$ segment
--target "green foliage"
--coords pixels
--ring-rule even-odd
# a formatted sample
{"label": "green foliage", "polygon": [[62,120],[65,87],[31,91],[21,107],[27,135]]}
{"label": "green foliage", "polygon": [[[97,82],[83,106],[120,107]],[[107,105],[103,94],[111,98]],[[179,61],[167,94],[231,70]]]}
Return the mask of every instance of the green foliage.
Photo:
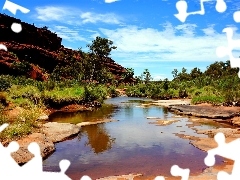
{"label": "green foliage", "polygon": [[116,87],[114,86],[109,86],[107,90],[108,94],[108,96],[112,97],[116,97],[120,94],[116,91]]}
{"label": "green foliage", "polygon": [[1,75],[0,78],[0,91],[5,91],[9,88],[11,87],[11,82],[9,81],[11,81],[9,77],[10,76]]}
{"label": "green foliage", "polygon": [[[1,125],[8,122],[8,120],[6,116],[4,114],[3,109],[4,109],[0,104],[0,123]],[[1,136],[1,135],[0,134],[0,136]]]}
{"label": "green foliage", "polygon": [[9,54],[16,58],[18,58],[16,54],[12,52],[9,52]]}
{"label": "green foliage", "polygon": [[26,73],[30,73],[30,72],[32,69],[32,67],[30,63],[26,61],[18,62],[14,61],[11,66],[12,66],[13,70],[14,70],[20,75],[25,75]]}
{"label": "green foliage", "polygon": [[190,75],[191,79],[193,79],[200,78],[202,75],[202,73],[200,69],[196,67],[193,69],[192,68]]}
{"label": "green foliage", "polygon": [[113,46],[113,42],[112,41],[105,38],[102,38],[98,36],[97,38],[96,36],[96,39],[92,41],[92,44],[88,44],[87,47],[89,47],[90,52],[95,55],[99,56],[100,58],[104,57],[108,57],[110,54],[110,53],[113,49],[117,49],[117,47],[115,46]]}
{"label": "green foliage", "polygon": [[123,81],[127,80],[131,78],[133,78],[134,74],[134,69],[132,68],[128,68],[124,69],[126,70],[122,75]]}
{"label": "green foliage", "polygon": [[84,80],[88,80],[92,82],[94,80],[99,81],[97,82],[102,83],[111,82],[111,79],[113,79],[113,77],[109,70],[104,65],[104,63],[110,54],[111,50],[117,48],[114,46],[112,46],[113,42],[107,39],[99,37],[95,37],[97,38],[93,41],[91,42],[93,43],[86,46],[89,47],[90,52],[89,54],[84,56],[83,64],[83,68],[84,74],[83,72],[84,78]]}
{"label": "green foliage", "polygon": [[216,105],[220,105],[224,103],[224,98],[219,96],[213,95],[206,96],[202,95],[204,96],[197,96],[193,97],[191,101],[193,104],[204,103],[210,103]]}
{"label": "green foliage", "polygon": [[150,82],[153,78],[152,78],[150,73],[148,69],[144,69],[143,73],[141,75],[141,81],[142,79],[145,83],[146,84]]}
{"label": "green foliage", "polygon": [[[42,111],[38,106],[33,106],[33,107],[29,109],[25,109],[18,117],[16,120],[11,123],[10,124],[0,135],[0,140],[3,141],[9,141],[14,139],[19,138],[25,135],[27,135],[31,133],[39,128],[39,125],[37,121],[36,121],[39,116],[41,115]],[[3,115],[3,113],[0,113],[0,123],[9,123],[10,119],[9,121],[8,117]]]}
{"label": "green foliage", "polygon": [[93,85],[87,85],[85,86],[84,87],[84,101],[90,102],[91,101],[98,100],[99,102],[103,102],[103,100],[107,98],[108,92],[107,87],[106,87],[102,85],[97,85],[99,86]]}
{"label": "green foliage", "polygon": [[68,65],[62,66],[57,65],[54,69],[50,76],[51,80],[54,81],[76,80],[79,82],[83,81],[87,82],[91,82],[96,81],[102,84],[110,82],[113,80],[113,75],[103,63],[104,59],[97,54],[91,53],[85,53],[80,50],[82,49],[78,50],[81,55],[81,61],[77,60],[74,55],[70,57],[66,56],[63,52],[60,52],[59,58],[63,61],[68,61]]}
{"label": "green foliage", "polygon": [[[191,98],[193,104],[202,103],[211,103],[217,105],[230,105],[235,104],[240,102],[240,94],[239,90],[240,86],[240,79],[237,74],[239,69],[230,67],[230,61],[224,62],[216,62],[207,67],[206,71],[202,73],[199,68],[195,67],[188,73],[186,68],[182,68],[181,73],[176,69],[172,70],[173,78],[172,82],[166,79],[154,82],[155,81],[148,81],[147,75],[151,73],[146,69],[139,78],[139,80],[136,85],[126,87],[128,88],[126,92],[128,96],[147,97],[155,98],[159,99],[178,98]],[[145,80],[146,84],[142,84]]]}

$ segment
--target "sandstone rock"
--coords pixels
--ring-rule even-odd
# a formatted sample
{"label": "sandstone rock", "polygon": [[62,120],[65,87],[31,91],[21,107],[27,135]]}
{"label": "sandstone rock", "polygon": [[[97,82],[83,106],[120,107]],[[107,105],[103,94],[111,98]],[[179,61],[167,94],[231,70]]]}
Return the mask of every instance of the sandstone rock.
{"label": "sandstone rock", "polygon": [[70,137],[79,133],[80,131],[80,127],[76,125],[68,123],[63,123],[51,122],[47,122],[49,123],[44,124],[42,129],[44,134],[54,143],[62,141]]}
{"label": "sandstone rock", "polygon": [[178,99],[176,100],[160,100],[154,101],[151,103],[149,104],[160,106],[166,107],[170,107],[176,105],[190,105],[191,101],[192,100],[186,99]]}
{"label": "sandstone rock", "polygon": [[44,121],[49,119],[48,115],[44,114],[40,116],[39,116],[37,120]]}
{"label": "sandstone rock", "polygon": [[17,163],[22,164],[27,162],[33,158],[35,156],[28,151],[28,145],[32,142],[37,142],[40,147],[42,157],[44,158],[46,157],[55,151],[55,148],[53,142],[48,139],[44,134],[38,133],[34,133],[18,141],[20,147],[18,151],[13,153],[12,152],[12,156]]}
{"label": "sandstone rock", "polygon": [[239,111],[237,110],[229,110],[219,109],[218,107],[210,106],[205,106],[187,105],[174,105],[176,106],[171,106],[168,108],[172,111],[174,111],[180,114],[189,115],[198,117],[202,117],[216,119],[226,119],[231,118],[238,115],[239,113]]}
{"label": "sandstone rock", "polygon": [[117,120],[108,119],[104,119],[106,120],[91,122],[82,122],[77,124],[78,127],[80,127],[88,125],[92,125],[105,123],[110,122],[117,122]]}
{"label": "sandstone rock", "polygon": [[[43,28],[38,28],[33,25],[23,22],[20,20],[13,17],[7,16],[9,15],[0,14],[0,33],[5,35],[0,37],[0,44],[3,44],[7,47],[8,51],[0,51],[0,74],[20,75],[11,66],[13,62],[19,62],[26,61],[32,64],[31,72],[26,72],[25,75],[33,79],[44,81],[48,79],[49,75],[57,65],[61,67],[69,65],[69,60],[73,57],[78,61],[82,61],[82,54],[78,51],[66,48],[63,47],[61,38],[57,36],[57,34],[52,32],[47,29],[47,27]],[[107,68],[111,72],[112,72],[116,80],[120,81],[122,74],[126,72],[126,69],[120,65],[110,58],[106,58],[101,61]],[[22,31],[19,33],[14,33],[10,28],[13,22],[21,23],[22,27]],[[124,81],[133,82],[134,80],[132,77]],[[42,71],[45,70],[46,72]]]}
{"label": "sandstone rock", "polygon": [[240,129],[224,128],[219,128],[217,129],[200,130],[197,130],[197,133],[200,134],[205,134],[211,137],[214,137],[217,133],[222,132],[220,133],[224,133],[224,135],[226,138],[229,137],[236,138],[240,138]]}
{"label": "sandstone rock", "polygon": [[154,122],[149,122],[149,124],[154,124],[158,126],[165,126],[170,125],[174,123],[180,121],[178,120],[157,120]]}

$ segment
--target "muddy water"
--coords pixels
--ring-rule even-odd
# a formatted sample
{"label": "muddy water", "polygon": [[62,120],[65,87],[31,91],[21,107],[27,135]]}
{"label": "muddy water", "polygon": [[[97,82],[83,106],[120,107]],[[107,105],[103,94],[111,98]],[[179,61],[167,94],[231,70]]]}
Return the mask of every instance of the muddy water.
{"label": "muddy water", "polygon": [[[207,154],[189,144],[189,140],[183,139],[176,135],[184,133],[190,135],[203,137],[205,136],[196,134],[194,128],[200,129],[217,128],[221,125],[212,123],[208,125],[206,124],[194,126],[192,122],[186,117],[180,117],[175,114],[169,112],[165,109],[161,107],[150,106],[146,108],[139,106],[142,101],[149,101],[149,99],[120,97],[106,100],[106,104],[113,104],[114,106],[107,105],[97,111],[76,113],[59,113],[51,116],[51,121],[77,123],[85,121],[96,121],[106,117],[120,121],[83,127],[80,134],[76,137],[66,141],[56,144],[56,150],[49,158],[44,161],[44,170],[59,171],[59,166],[58,164],[61,159],[67,159],[72,162],[66,174],[73,179],[79,179],[84,175],[88,175],[93,179],[115,175],[120,175],[134,173],[139,173],[144,175],[144,177],[161,175],[170,176],[170,169],[172,165],[176,164],[183,168],[191,168],[191,174],[201,173],[206,166],[203,161]],[[157,124],[155,119],[147,119],[147,117],[157,117],[163,120],[179,120],[177,122],[164,126]],[[222,164],[221,159],[217,157],[217,164]]]}

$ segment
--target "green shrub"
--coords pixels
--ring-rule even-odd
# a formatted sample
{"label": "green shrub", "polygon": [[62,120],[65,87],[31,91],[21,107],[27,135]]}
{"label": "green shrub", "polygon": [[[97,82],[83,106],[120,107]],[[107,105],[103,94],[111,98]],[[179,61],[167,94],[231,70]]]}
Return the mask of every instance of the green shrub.
{"label": "green shrub", "polygon": [[3,106],[7,106],[8,102],[7,101],[7,94],[3,92],[0,92],[0,104]]}
{"label": "green shrub", "polygon": [[14,61],[11,66],[12,66],[13,69],[21,75],[26,75],[26,73],[29,73],[32,69],[32,67],[30,63],[26,61],[18,62]]}
{"label": "green shrub", "polygon": [[202,96],[196,96],[192,98],[191,103],[195,104],[204,103],[210,103],[216,105],[220,105],[224,103],[225,99],[222,97],[214,95],[204,95]]}
{"label": "green shrub", "polygon": [[30,134],[38,129],[39,129],[39,125],[37,121],[36,121],[39,116],[40,116],[42,112],[42,108],[36,107],[38,106],[33,106],[32,108],[26,109],[20,114],[16,120],[10,123],[7,117],[3,115],[0,115],[0,120],[2,123],[6,123],[6,122],[10,124],[0,135],[0,140],[4,141],[7,140],[9,141],[10,140],[16,139],[22,137],[22,136]]}
{"label": "green shrub", "polygon": [[115,97],[119,96],[119,94],[116,90],[116,87],[114,86],[110,86],[109,88],[108,86],[107,92],[108,90],[108,95],[111,97]]}
{"label": "green shrub", "polygon": [[10,88],[12,84],[11,85],[10,78],[7,76],[1,75],[0,78],[0,91],[5,91],[9,88]]}

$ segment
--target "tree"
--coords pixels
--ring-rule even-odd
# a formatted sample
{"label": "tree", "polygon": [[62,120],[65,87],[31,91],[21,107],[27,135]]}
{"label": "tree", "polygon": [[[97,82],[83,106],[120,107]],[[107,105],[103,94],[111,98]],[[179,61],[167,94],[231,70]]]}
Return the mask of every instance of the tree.
{"label": "tree", "polygon": [[89,47],[90,53],[91,53],[98,56],[98,57],[102,58],[106,57],[105,58],[109,56],[111,51],[113,50],[111,49],[117,49],[117,47],[115,46],[113,46],[113,41],[109,40],[105,38],[100,38],[102,37],[97,36],[95,40],[92,41],[92,44],[88,44],[87,47]]}
{"label": "tree", "polygon": [[153,78],[152,78],[150,73],[148,69],[145,69],[143,73],[142,74],[143,78],[145,82],[145,84],[149,83]]}
{"label": "tree", "polygon": [[192,69],[190,75],[192,80],[193,79],[200,77],[202,74],[201,70],[199,68],[195,67],[196,68]]}
{"label": "tree", "polygon": [[125,80],[127,80],[133,77],[134,73],[134,69],[132,68],[126,68],[126,71],[122,74],[122,78]]}
{"label": "tree", "polygon": [[178,70],[176,69],[175,68],[172,72],[174,80],[175,79],[178,77]]}
{"label": "tree", "polygon": [[169,82],[168,78],[165,78],[163,81],[163,88],[166,92],[169,88]]}
{"label": "tree", "polygon": [[[105,38],[102,38],[98,36],[95,40],[92,41],[92,44],[88,44],[87,46],[89,49],[88,62],[87,60],[88,65],[91,65],[91,69],[89,73],[90,75],[90,81],[98,79],[99,74],[103,74],[102,71],[107,71],[104,68],[103,62],[108,58],[112,49],[116,49],[118,47],[114,46],[112,41]],[[106,77],[107,79],[109,78],[107,77]]]}
{"label": "tree", "polygon": [[187,72],[187,69],[183,67],[182,70],[178,75],[179,80],[182,81],[186,81],[190,80],[190,76]]}
{"label": "tree", "polygon": [[213,78],[218,78],[223,75],[223,72],[225,68],[225,63],[221,62],[223,61],[217,62],[217,61],[215,62],[209,66],[208,65],[206,72],[205,70],[205,75],[208,76],[212,77]]}

